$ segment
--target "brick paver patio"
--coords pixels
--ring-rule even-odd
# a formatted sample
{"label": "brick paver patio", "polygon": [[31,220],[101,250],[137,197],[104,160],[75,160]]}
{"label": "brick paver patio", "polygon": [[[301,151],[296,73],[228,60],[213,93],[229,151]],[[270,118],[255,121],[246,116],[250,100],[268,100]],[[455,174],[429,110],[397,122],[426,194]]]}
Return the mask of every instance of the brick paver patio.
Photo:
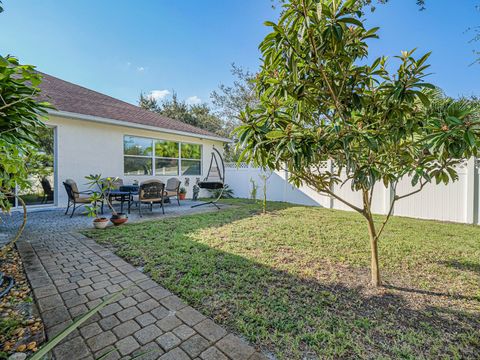
{"label": "brick paver patio", "polygon": [[74,231],[70,233],[60,226],[61,231],[31,231],[17,244],[45,326],[47,338],[51,338],[70,324],[72,320],[99,304],[105,297],[125,289],[119,300],[107,306],[91,318],[53,351],[55,359],[95,359],[112,349],[116,349],[107,359],[127,359],[139,353],[149,351],[141,359],[183,360],[192,359],[212,360],[233,359],[267,359],[246,342],[222,328],[148,277],[140,271],[94,241]]}

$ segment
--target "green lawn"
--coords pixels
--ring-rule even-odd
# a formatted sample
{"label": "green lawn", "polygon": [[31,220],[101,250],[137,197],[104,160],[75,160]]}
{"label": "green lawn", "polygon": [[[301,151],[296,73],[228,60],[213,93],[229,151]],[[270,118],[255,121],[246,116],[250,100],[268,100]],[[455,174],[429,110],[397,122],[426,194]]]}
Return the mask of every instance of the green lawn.
{"label": "green lawn", "polygon": [[274,354],[278,359],[325,358],[480,358],[480,227],[393,217],[380,244],[381,268],[385,286],[379,289],[369,288],[369,248],[365,222],[355,213],[269,202],[269,213],[261,216],[259,205],[240,200],[231,200],[235,206],[215,212],[155,221],[87,233],[102,243],[113,244],[117,253],[135,265],[143,265],[151,277],[218,322],[240,334],[265,352]]}

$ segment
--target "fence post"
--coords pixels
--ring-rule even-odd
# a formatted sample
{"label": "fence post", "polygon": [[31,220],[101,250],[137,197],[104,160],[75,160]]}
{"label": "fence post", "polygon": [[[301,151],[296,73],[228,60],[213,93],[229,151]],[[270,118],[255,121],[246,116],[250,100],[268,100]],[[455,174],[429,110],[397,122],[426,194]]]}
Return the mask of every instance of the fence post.
{"label": "fence post", "polygon": [[[331,173],[333,173],[334,169],[334,165],[332,160],[328,158],[327,163],[327,171]],[[334,208],[334,198],[330,196],[329,197],[329,208],[332,209]],[[331,185],[330,187],[330,191],[334,192],[334,185]]]}
{"label": "fence post", "polygon": [[467,173],[466,190],[466,197],[465,202],[466,210],[465,214],[466,214],[465,222],[469,224],[475,223],[476,211],[475,207],[477,194],[476,191],[476,168],[476,160],[473,156],[467,161],[466,168]]}
{"label": "fence post", "polygon": [[[387,215],[390,209],[391,204],[393,200],[394,194],[393,188],[390,184],[386,187],[384,187],[384,197],[383,212],[386,216]],[[392,211],[392,216],[394,212],[394,208]],[[380,186],[382,183],[383,182],[379,182]]]}
{"label": "fence post", "polygon": [[480,158],[475,158],[473,163],[474,167],[473,166],[474,174],[474,224],[476,224],[480,225]]}

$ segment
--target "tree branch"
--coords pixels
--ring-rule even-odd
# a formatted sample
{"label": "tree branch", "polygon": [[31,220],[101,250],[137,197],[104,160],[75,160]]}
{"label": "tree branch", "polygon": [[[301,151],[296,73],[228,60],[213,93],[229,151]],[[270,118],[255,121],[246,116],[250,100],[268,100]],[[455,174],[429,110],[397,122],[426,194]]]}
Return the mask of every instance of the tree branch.
{"label": "tree branch", "polygon": [[35,92],[30,95],[16,100],[12,102],[7,104],[3,98],[2,96],[2,100],[4,103],[4,105],[0,107],[0,111],[1,111],[9,107],[21,102],[25,101],[25,100],[33,98]]}
{"label": "tree branch", "polygon": [[[297,173],[297,177],[298,176],[311,185],[319,192],[323,192],[338,200],[351,208],[356,211],[364,215],[365,211],[365,210],[345,200],[337,195],[328,188],[327,190],[327,186],[325,186],[323,188],[319,188],[317,183],[318,182],[313,179],[310,178],[306,175],[298,175]],[[316,179],[318,177],[314,175],[313,175]]]}
{"label": "tree branch", "polygon": [[399,200],[413,195],[420,192],[428,182],[424,181],[424,182],[420,181],[420,188],[416,189],[416,190],[398,197],[396,194],[397,181],[393,187],[394,196],[391,203],[389,211],[388,211],[386,219],[383,222],[378,232],[376,237],[377,239],[378,240],[384,229],[387,223],[393,212],[395,202]]}
{"label": "tree branch", "polygon": [[416,190],[406,194],[399,196],[395,196],[395,200],[399,200],[413,195],[420,192],[428,182],[426,181],[422,182],[422,180],[420,180],[420,187]]}
{"label": "tree branch", "polygon": [[[316,44],[311,32],[311,30],[309,27],[308,32],[310,44],[313,49],[315,63],[319,65],[319,69],[332,97],[334,101],[335,107],[343,121],[346,121],[343,114],[337,97],[326,75],[323,65],[319,62],[319,58],[316,46]],[[308,22],[308,17],[306,5],[304,0],[302,0],[303,9],[303,13],[305,21]]]}
{"label": "tree branch", "polygon": [[22,206],[23,210],[23,221],[17,232],[12,240],[5,245],[4,245],[0,251],[0,256],[4,257],[7,252],[11,249],[20,237],[23,232],[27,222],[27,210],[26,205],[24,201],[21,197],[16,194],[8,192],[4,192],[4,194],[8,196],[9,195],[13,196],[18,199],[18,200]]}
{"label": "tree branch", "polygon": [[391,202],[389,210],[386,218],[383,222],[376,236],[377,241],[378,240],[384,229],[393,212],[395,201],[396,203],[396,190],[397,182],[395,182],[394,185],[392,183],[392,187],[394,194],[394,196]]}

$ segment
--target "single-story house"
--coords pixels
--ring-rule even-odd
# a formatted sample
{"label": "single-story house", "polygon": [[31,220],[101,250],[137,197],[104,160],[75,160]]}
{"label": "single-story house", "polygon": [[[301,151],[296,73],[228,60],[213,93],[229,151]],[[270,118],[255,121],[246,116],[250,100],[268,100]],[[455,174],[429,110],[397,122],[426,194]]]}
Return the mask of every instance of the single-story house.
{"label": "single-story house", "polygon": [[67,195],[62,183],[68,178],[75,180],[81,190],[86,189],[85,176],[91,174],[122,178],[126,184],[130,184],[154,178],[164,181],[171,177],[178,177],[187,189],[187,198],[192,196],[192,188],[198,179],[202,179],[207,175],[213,146],[222,151],[225,143],[230,141],[210,132],[164,116],[44,73],[40,98],[50,102],[56,109],[49,112],[47,123],[51,129],[50,133],[53,152],[52,174],[43,177],[45,183],[37,188],[50,186],[51,192],[50,199],[30,200],[30,204],[47,204],[51,206],[67,206]]}

